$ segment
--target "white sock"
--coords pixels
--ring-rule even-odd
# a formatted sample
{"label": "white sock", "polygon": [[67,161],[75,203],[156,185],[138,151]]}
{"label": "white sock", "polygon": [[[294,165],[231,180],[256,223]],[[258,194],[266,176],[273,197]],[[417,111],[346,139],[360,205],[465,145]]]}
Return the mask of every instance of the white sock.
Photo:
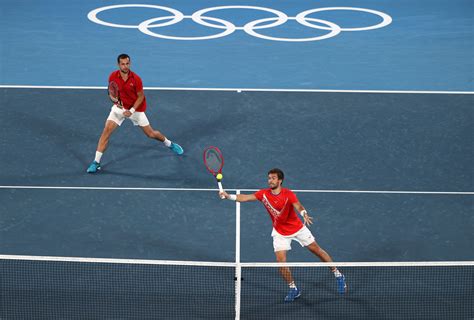
{"label": "white sock", "polygon": [[290,284],[289,282],[289,287],[292,288],[296,288],[296,286],[294,281],[293,280]]}
{"label": "white sock", "polygon": [[166,138],[165,139],[163,142],[164,143],[166,147],[170,147],[171,145],[171,141]]}
{"label": "white sock", "polygon": [[340,271],[336,268],[333,272],[336,278],[337,277],[341,277],[342,276],[342,272],[341,274]]}
{"label": "white sock", "polygon": [[102,152],[96,151],[95,158],[95,160],[98,164],[99,162],[100,164],[101,158],[103,154]]}

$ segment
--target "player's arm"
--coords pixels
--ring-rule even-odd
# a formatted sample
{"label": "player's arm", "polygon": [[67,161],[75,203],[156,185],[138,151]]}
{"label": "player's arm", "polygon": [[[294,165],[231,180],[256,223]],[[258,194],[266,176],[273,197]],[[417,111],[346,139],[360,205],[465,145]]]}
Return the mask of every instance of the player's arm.
{"label": "player's arm", "polygon": [[137,109],[142,103],[145,97],[144,92],[143,90],[137,92],[137,97],[138,95],[137,99],[132,107],[132,108]]}
{"label": "player's arm", "polygon": [[144,92],[143,90],[137,92],[137,98],[135,102],[131,108],[129,109],[131,110],[126,110],[124,113],[124,115],[128,117],[135,112],[136,109],[140,106],[143,101],[145,97]]}
{"label": "player's arm", "polygon": [[220,193],[220,195],[224,195],[225,199],[232,200],[239,202],[244,202],[257,201],[257,199],[254,194],[250,194],[248,195],[244,194],[230,195],[226,192],[224,191]]}
{"label": "player's arm", "polygon": [[310,225],[313,223],[312,219],[313,219],[308,213],[300,202],[299,201],[294,203],[293,204],[294,209],[302,215],[304,222],[305,225]]}

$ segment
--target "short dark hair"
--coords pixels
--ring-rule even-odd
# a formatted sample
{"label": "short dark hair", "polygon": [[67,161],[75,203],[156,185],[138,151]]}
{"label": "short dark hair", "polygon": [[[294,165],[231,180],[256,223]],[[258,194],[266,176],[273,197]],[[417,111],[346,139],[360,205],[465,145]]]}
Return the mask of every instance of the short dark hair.
{"label": "short dark hair", "polygon": [[123,53],[119,55],[118,55],[117,59],[117,63],[120,63],[120,60],[123,59],[127,59],[131,60],[130,59],[129,55],[128,55],[124,53]]}
{"label": "short dark hair", "polygon": [[284,174],[282,170],[278,168],[274,168],[268,171],[268,175],[273,174],[277,174],[278,178],[278,179],[283,181],[284,179]]}

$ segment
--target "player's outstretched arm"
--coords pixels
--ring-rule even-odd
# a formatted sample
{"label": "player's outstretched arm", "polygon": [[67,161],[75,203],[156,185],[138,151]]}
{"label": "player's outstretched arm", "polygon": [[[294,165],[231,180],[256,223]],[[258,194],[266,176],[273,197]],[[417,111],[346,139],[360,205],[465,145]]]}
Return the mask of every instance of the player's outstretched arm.
{"label": "player's outstretched arm", "polygon": [[304,224],[309,226],[310,225],[313,223],[313,219],[307,212],[300,202],[297,202],[293,204],[293,205],[296,211],[300,213],[302,215],[304,222]]}
{"label": "player's outstretched arm", "polygon": [[223,191],[224,192],[220,192],[219,195],[224,195],[224,199],[226,199],[240,202],[244,202],[257,201],[257,199],[254,194],[247,195],[245,194],[229,195],[227,192]]}

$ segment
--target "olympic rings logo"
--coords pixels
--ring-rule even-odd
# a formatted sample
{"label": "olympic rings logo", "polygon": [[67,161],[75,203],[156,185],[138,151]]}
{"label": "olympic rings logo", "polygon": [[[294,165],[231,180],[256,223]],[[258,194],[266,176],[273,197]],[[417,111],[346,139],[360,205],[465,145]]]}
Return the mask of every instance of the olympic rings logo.
{"label": "olympic rings logo", "polygon": [[[372,30],[382,28],[388,25],[392,22],[392,18],[387,14],[382,12],[370,9],[351,7],[332,7],[309,9],[298,14],[294,17],[290,17],[280,11],[273,9],[264,7],[239,5],[221,6],[207,8],[194,12],[191,16],[185,15],[181,12],[175,9],[163,6],[143,4],[122,4],[102,7],[93,10],[88,13],[88,19],[93,22],[105,26],[117,28],[130,28],[137,29],[143,33],[153,37],[174,40],[205,40],[214,39],[227,36],[238,30],[242,30],[253,37],[274,41],[295,42],[318,41],[334,37],[343,31],[350,32]],[[337,10],[365,12],[378,16],[383,19],[380,23],[369,26],[354,28],[344,28],[330,21],[308,17],[308,15],[318,12],[327,11],[335,11]],[[169,12],[171,15],[157,17],[146,20],[136,25],[119,24],[103,21],[96,16],[102,12],[121,8],[145,8],[156,9]],[[182,19],[191,19],[196,23],[200,25],[215,29],[219,29],[224,31],[212,35],[191,37],[175,36],[166,35],[152,31],[151,29],[164,27],[176,24],[184,20]],[[300,24],[310,28],[328,31],[328,33],[319,36],[302,38],[292,38],[274,37],[262,34],[260,30],[279,26],[286,23],[289,20],[294,20]],[[275,17],[259,19],[247,23],[243,26],[238,26],[226,20],[205,15],[212,11],[227,10],[229,9],[248,9],[273,13]]]}

